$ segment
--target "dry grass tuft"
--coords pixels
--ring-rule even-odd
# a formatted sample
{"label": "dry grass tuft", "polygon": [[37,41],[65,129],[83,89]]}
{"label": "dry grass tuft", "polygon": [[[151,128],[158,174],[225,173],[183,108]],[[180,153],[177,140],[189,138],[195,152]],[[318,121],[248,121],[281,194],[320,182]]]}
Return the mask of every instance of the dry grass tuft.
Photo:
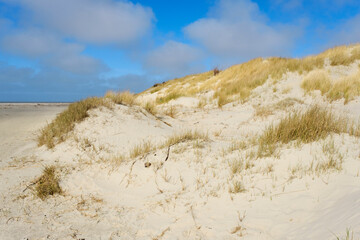
{"label": "dry grass tuft", "polygon": [[44,168],[42,176],[38,179],[35,190],[37,196],[43,200],[47,198],[49,196],[56,194],[61,194],[62,190],[59,184],[59,179],[57,175],[56,174],[56,170],[55,166],[48,166]]}
{"label": "dry grass tuft", "polygon": [[218,107],[220,108],[224,105],[230,102],[229,98],[224,92],[220,92],[216,94],[218,98]]}
{"label": "dry grass tuft", "polygon": [[119,155],[115,156],[110,160],[112,164],[113,163],[115,166],[120,166],[126,159],[127,158],[123,155]]}
{"label": "dry grass tuft", "polygon": [[255,110],[255,115],[256,117],[265,118],[269,116],[274,114],[272,108],[267,106],[265,107],[256,107]]}
{"label": "dry grass tuft", "polygon": [[172,105],[166,109],[165,114],[171,117],[171,118],[175,118],[177,113],[177,110],[175,106]]}
{"label": "dry grass tuft", "polygon": [[304,113],[300,113],[299,111],[289,115],[281,120],[276,126],[272,125],[266,129],[259,139],[259,155],[262,156],[273,153],[276,148],[276,143],[288,143],[291,141],[296,140],[307,143],[315,141],[325,137],[332,133],[350,132],[350,126],[349,121],[335,116],[332,112],[327,109],[314,105]]}
{"label": "dry grass tuft", "polygon": [[96,108],[103,106],[111,108],[111,104],[105,99],[96,97],[92,97],[73,103],[68,106],[68,109],[59,114],[55,119],[55,120],[42,129],[38,138],[38,145],[40,146],[45,145],[49,148],[53,148],[56,144],[65,141],[69,132],[72,131],[76,123],[78,123],[85,119],[88,115],[88,110]]}
{"label": "dry grass tuft", "polygon": [[200,109],[204,109],[204,108],[207,104],[208,103],[207,98],[203,97],[199,100],[197,108],[198,107]]}
{"label": "dry grass tuft", "polygon": [[[346,235],[342,237],[341,238],[337,236],[334,234],[336,238],[336,240],[355,240],[354,233],[350,228],[347,228],[346,231]],[[357,239],[359,239],[358,237]]]}
{"label": "dry grass tuft", "polygon": [[245,192],[246,190],[244,186],[240,181],[235,180],[232,182],[232,186],[230,186],[229,191],[230,193],[234,193],[234,194],[242,192]]}
{"label": "dry grass tuft", "polygon": [[352,45],[348,46],[339,46],[328,50],[321,54],[324,56],[329,58],[331,67],[332,66],[336,66],[341,65],[347,66],[351,64],[355,61],[360,59],[360,47],[355,45]]}
{"label": "dry grass tuft", "polygon": [[327,96],[332,100],[336,100],[342,98],[344,98],[346,103],[358,96],[360,96],[360,71],[358,71],[358,72],[352,75],[345,77],[342,79],[336,82],[329,91]]}
{"label": "dry grass tuft", "polygon": [[184,94],[177,92],[170,92],[170,93],[163,97],[159,97],[156,99],[156,103],[159,104],[163,104],[168,102],[172,100],[174,100],[180,97],[184,96]]}
{"label": "dry grass tuft", "polygon": [[239,160],[234,160],[236,161],[232,161],[230,164],[230,168],[232,175],[234,175],[241,172],[244,168],[244,166],[243,161]]}
{"label": "dry grass tuft", "polygon": [[154,102],[149,102],[151,101],[147,102],[146,103],[143,107],[146,111],[153,115],[156,115],[157,113],[156,104],[155,106]]}
{"label": "dry grass tuft", "polygon": [[131,150],[130,153],[130,158],[135,158],[141,155],[147,154],[148,153],[156,149],[156,145],[155,147],[151,142],[152,141],[144,141],[143,143],[135,145]]}
{"label": "dry grass tuft", "polygon": [[301,87],[307,92],[309,92],[315,90],[320,90],[322,94],[323,95],[329,91],[332,85],[329,75],[327,71],[322,69],[318,69],[313,71],[312,71],[304,77],[303,82],[302,80]]}
{"label": "dry grass tuft", "polygon": [[122,92],[117,92],[109,91],[105,94],[105,98],[107,98],[111,99],[114,103],[118,104],[122,104],[131,106],[134,104],[135,98],[134,94],[133,94],[128,91]]}
{"label": "dry grass tuft", "polygon": [[195,140],[207,140],[209,139],[207,134],[202,133],[196,130],[193,131],[189,130],[182,133],[173,135],[166,141],[165,146],[169,146],[177,144],[183,142]]}
{"label": "dry grass tuft", "polygon": [[307,93],[313,90],[321,90],[322,95],[326,95],[331,101],[336,100],[343,98],[345,99],[345,104],[354,99],[355,97],[360,96],[360,70],[356,73],[349,76],[344,77],[334,83],[331,82],[329,75],[325,70],[314,70],[307,75],[303,80],[301,86]]}

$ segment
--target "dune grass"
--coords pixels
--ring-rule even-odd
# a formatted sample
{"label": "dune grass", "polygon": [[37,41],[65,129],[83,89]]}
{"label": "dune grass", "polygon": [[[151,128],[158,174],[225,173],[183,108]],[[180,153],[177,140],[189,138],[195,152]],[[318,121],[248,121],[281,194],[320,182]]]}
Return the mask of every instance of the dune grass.
{"label": "dune grass", "polygon": [[309,92],[315,90],[320,90],[322,94],[323,95],[329,91],[332,86],[332,84],[329,75],[327,71],[322,69],[319,69],[312,71],[304,77],[303,82],[302,80],[301,87],[307,92]]}
{"label": "dune grass", "polygon": [[156,149],[156,146],[151,143],[151,141],[145,141],[141,143],[134,146],[130,151],[130,158],[135,158],[141,155],[143,155],[152,151]]}
{"label": "dune grass", "polygon": [[170,92],[170,93],[163,97],[159,97],[156,99],[156,103],[159,104],[163,104],[169,102],[169,101],[174,100],[180,97],[184,96],[185,95],[179,92]]}
{"label": "dune grass", "polygon": [[333,83],[330,79],[328,73],[324,70],[315,70],[306,75],[303,80],[301,86],[307,93],[313,90],[320,90],[322,94],[326,96],[330,101],[332,101],[344,98],[345,104],[354,99],[355,97],[360,96],[360,71],[357,72],[348,76],[343,77],[339,79]]}
{"label": "dune grass", "polygon": [[328,57],[331,66],[337,66],[342,65],[347,66],[351,64],[356,60],[360,59],[360,47],[356,45],[351,45],[349,46],[339,46],[328,50],[323,53],[323,56]]}
{"label": "dune grass", "polygon": [[355,133],[350,123],[346,119],[335,116],[330,110],[314,105],[305,112],[303,113],[299,112],[299,111],[289,115],[281,120],[278,124],[269,126],[259,138],[259,156],[271,155],[275,151],[277,143],[283,143],[285,144],[295,140],[305,143],[316,141],[327,136],[331,133],[348,133],[353,134]]}
{"label": "dune grass", "polygon": [[44,168],[43,173],[39,179],[38,180],[35,189],[36,195],[43,200],[44,200],[49,196],[62,193],[62,190],[59,184],[59,179],[57,175],[56,174],[56,170],[55,166],[48,166]]}
{"label": "dune grass", "polygon": [[[177,79],[171,80],[160,86],[164,91],[158,97],[156,103],[159,104],[165,103],[182,96],[194,96],[200,93],[210,91],[215,91],[213,97],[218,100],[218,107],[221,107],[227,103],[238,100],[245,102],[251,95],[253,89],[264,84],[269,78],[274,82],[279,81],[287,72],[296,72],[300,74],[306,74],[317,69],[324,69],[325,60],[328,59],[331,66],[345,65],[349,65],[360,59],[360,45],[349,45],[347,46],[341,46],[330,49],[323,52],[318,55],[292,59],[275,57],[267,58],[257,58],[245,63],[233,66],[214,75],[213,71],[206,72],[201,74],[196,74]],[[311,88],[319,89],[324,95],[329,85],[328,81],[322,83],[318,80],[313,83],[309,81],[310,87],[303,86],[311,91]],[[321,86],[310,86],[315,83]],[[324,77],[324,73],[317,77]]]}
{"label": "dune grass", "polygon": [[63,142],[67,138],[67,134],[73,129],[76,123],[80,122],[88,116],[88,110],[102,106],[106,107],[111,108],[111,103],[105,99],[96,97],[92,97],[70,104],[66,110],[58,115],[55,120],[43,128],[40,133],[37,140],[39,146],[45,145],[49,148],[53,148],[57,143]]}
{"label": "dune grass", "polygon": [[157,113],[157,109],[155,103],[151,101],[147,101],[149,102],[146,102],[143,106],[144,109],[149,113],[153,115],[156,115]]}
{"label": "dune grass", "polygon": [[130,93],[129,91],[119,92],[108,91],[105,95],[105,98],[107,98],[111,100],[116,104],[122,104],[131,106],[134,104],[135,98],[134,94]]}
{"label": "dune grass", "polygon": [[360,71],[352,75],[348,76],[347,76],[334,83],[332,87],[329,91],[327,97],[332,100],[337,100],[343,98],[345,99],[345,103],[348,103],[349,101],[354,99],[355,97],[360,96]]}
{"label": "dune grass", "polygon": [[196,140],[207,140],[209,139],[207,134],[202,133],[196,130],[188,130],[181,133],[175,134],[168,139],[164,145],[165,146],[169,146],[177,144],[182,142]]}

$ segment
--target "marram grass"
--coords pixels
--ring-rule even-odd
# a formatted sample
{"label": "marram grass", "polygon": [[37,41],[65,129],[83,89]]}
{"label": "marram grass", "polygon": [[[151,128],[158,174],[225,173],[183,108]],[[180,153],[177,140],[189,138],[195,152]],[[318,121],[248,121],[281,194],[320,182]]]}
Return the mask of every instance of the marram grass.
{"label": "marram grass", "polygon": [[76,123],[80,122],[88,116],[88,110],[102,106],[111,108],[111,103],[105,99],[96,97],[92,97],[70,104],[67,109],[61,113],[49,124],[42,129],[38,138],[38,146],[46,145],[48,148],[52,148],[58,143],[65,141],[69,132],[72,131]]}
{"label": "marram grass", "polygon": [[270,125],[259,138],[259,156],[271,155],[275,151],[277,144],[281,143],[285,144],[295,140],[305,143],[313,142],[326,137],[332,133],[348,133],[352,135],[359,135],[359,126],[354,124],[347,119],[338,117],[331,111],[328,109],[316,105],[310,107],[307,111],[303,113],[298,111],[284,118],[277,124]]}
{"label": "marram grass", "polygon": [[62,190],[59,184],[59,179],[57,175],[56,174],[56,170],[55,166],[48,166],[44,168],[42,176],[38,179],[35,189],[36,195],[43,200],[52,195],[58,194],[62,194]]}

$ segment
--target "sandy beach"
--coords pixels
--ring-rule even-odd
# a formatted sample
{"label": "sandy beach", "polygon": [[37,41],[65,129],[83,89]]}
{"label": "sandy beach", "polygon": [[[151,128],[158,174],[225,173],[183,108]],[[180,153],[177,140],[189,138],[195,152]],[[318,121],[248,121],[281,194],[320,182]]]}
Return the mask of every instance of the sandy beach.
{"label": "sandy beach", "polygon": [[68,104],[61,104],[55,103],[51,104],[29,103],[0,103],[0,126],[1,132],[0,139],[1,165],[7,164],[10,160],[11,157],[14,157],[18,154],[23,154],[27,151],[29,154],[36,145],[36,137],[40,128],[44,126],[55,118],[57,114],[66,109]]}

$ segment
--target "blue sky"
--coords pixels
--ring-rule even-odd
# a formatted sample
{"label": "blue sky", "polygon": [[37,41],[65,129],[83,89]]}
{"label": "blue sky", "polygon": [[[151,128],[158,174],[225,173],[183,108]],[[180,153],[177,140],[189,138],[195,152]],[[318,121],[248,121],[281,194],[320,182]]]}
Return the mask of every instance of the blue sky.
{"label": "blue sky", "polygon": [[327,48],[342,44],[359,43],[360,36],[360,2],[356,0],[321,0],[317,1],[297,0],[251,0],[224,0],[174,1],[144,0],[134,1],[112,0],[0,0],[0,101],[34,101],[73,101],[90,96],[101,96],[108,90],[130,90],[134,92],[141,92],[155,83],[193,73],[203,72],[216,67],[223,68],[258,57],[278,56],[289,57],[299,57],[320,52]]}

